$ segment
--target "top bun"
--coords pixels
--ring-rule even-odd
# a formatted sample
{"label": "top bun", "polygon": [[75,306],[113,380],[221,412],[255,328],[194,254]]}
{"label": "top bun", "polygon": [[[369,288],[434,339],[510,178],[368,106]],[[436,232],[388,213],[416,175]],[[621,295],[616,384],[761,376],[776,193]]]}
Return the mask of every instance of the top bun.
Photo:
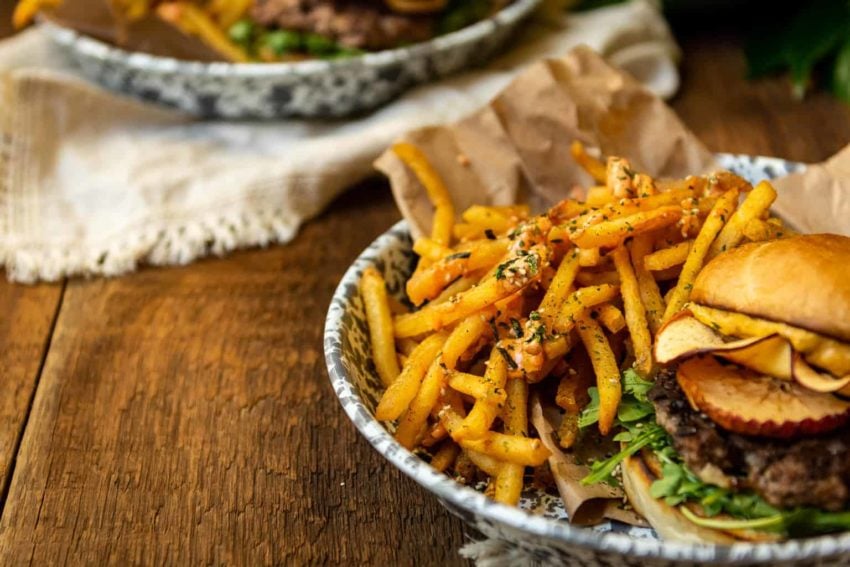
{"label": "top bun", "polygon": [[832,234],[813,234],[744,245],[719,255],[704,267],[694,282],[690,299],[696,303],[789,324],[850,342],[850,238]]}

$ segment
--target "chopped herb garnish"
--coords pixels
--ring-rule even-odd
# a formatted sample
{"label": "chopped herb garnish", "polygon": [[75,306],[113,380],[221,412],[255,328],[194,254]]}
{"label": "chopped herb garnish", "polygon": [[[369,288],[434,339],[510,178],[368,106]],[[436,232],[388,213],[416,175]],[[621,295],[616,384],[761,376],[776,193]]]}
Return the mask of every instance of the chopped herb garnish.
{"label": "chopped herb garnish", "polygon": [[511,318],[510,321],[512,331],[515,338],[522,338],[524,334],[522,326],[520,322],[516,318]]}
{"label": "chopped herb garnish", "polygon": [[487,239],[491,240],[495,240],[496,236],[493,230],[488,228],[489,229],[485,229],[484,233]]}
{"label": "chopped herb garnish", "polygon": [[516,363],[510,355],[504,348],[500,347],[496,347],[498,351],[505,360],[508,365],[510,369],[516,370],[518,367]]}
{"label": "chopped herb garnish", "polygon": [[446,257],[446,260],[463,259],[469,258],[471,256],[471,252],[467,251],[463,252],[460,252],[452,254]]}

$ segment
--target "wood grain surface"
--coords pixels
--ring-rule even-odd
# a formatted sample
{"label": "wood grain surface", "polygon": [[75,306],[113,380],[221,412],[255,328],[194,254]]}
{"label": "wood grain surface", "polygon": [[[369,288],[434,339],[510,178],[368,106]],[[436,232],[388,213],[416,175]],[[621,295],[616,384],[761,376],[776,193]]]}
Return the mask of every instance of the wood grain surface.
{"label": "wood grain surface", "polygon": [[[398,217],[384,181],[371,181],[352,189],[320,217],[309,223],[291,245],[240,253],[182,268],[148,269],[119,279],[83,281],[31,288],[0,283],[0,352],[5,390],[0,409],[0,471],[9,485],[0,521],[0,564],[116,563],[199,564],[459,564],[463,529],[430,495],[389,466],[358,435],[341,410],[329,386],[323,360],[321,334],[327,303],[342,273],[361,250]],[[683,89],[673,106],[712,150],[774,155],[807,162],[823,159],[850,141],[850,118],[847,108],[826,95],[814,95],[803,103],[792,100],[785,81],[746,82],[740,49],[731,37],[686,40]]]}

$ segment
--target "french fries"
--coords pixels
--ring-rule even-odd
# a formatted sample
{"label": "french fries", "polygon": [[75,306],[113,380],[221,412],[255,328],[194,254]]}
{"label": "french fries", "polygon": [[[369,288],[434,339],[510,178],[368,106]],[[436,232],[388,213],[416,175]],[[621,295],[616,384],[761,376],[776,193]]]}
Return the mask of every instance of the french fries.
{"label": "french fries", "polygon": [[591,360],[596,377],[600,400],[599,419],[598,425],[600,433],[607,435],[613,425],[621,396],[620,372],[611,348],[601,328],[596,321],[587,314],[583,314],[579,319],[576,327],[579,335]]}
{"label": "french fries", "polygon": [[389,387],[396,379],[400,373],[397,361],[392,326],[392,318],[383,277],[375,269],[370,267],[365,270],[360,281],[361,294],[363,298],[370,334],[374,362],[378,373],[385,387]]}
{"label": "french fries", "polygon": [[687,258],[693,242],[692,240],[687,240],[671,246],[649,253],[644,256],[644,266],[647,271],[662,271],[683,264]]}
{"label": "french fries", "polygon": [[451,238],[455,212],[453,204],[446,188],[438,172],[431,166],[423,152],[412,144],[405,142],[400,142],[393,145],[392,150],[406,166],[411,169],[422,184],[435,209],[431,232],[431,239],[438,244],[445,246],[449,245]]}
{"label": "french fries", "polygon": [[641,301],[645,309],[646,317],[651,332],[654,336],[661,326],[666,306],[660,292],[659,286],[651,273],[645,266],[645,259],[652,247],[652,240],[650,235],[640,235],[630,243],[629,248],[632,266],[639,290]]}
{"label": "french fries", "polygon": [[664,316],[664,322],[669,321],[674,315],[680,311],[689,298],[691,289],[698,273],[702,267],[710,246],[735,209],[739,193],[736,188],[728,191],[718,199],[705,221],[689,252],[678,281],[667,304]]}
{"label": "french fries", "polygon": [[[569,196],[542,215],[532,216],[527,206],[469,206],[457,220],[448,190],[423,153],[410,143],[399,143],[392,148],[426,189],[435,211],[432,231],[413,245],[421,260],[404,288],[410,303],[391,301],[373,271],[365,272],[361,283],[367,309],[375,366],[386,388],[375,412],[378,420],[396,423],[395,437],[404,448],[430,451],[433,468],[473,478],[476,470],[489,477],[487,493],[501,503],[518,504],[527,467],[538,467],[551,455],[527,424],[530,389],[564,411],[557,433],[562,449],[571,450],[585,436],[578,424],[593,384],[598,389],[598,430],[607,436],[615,426],[622,395],[621,372],[627,364],[647,379],[653,379],[652,339],[664,322],[686,306],[694,279],[709,257],[747,241],[780,237],[787,229],[767,211],[776,193],[765,183],[752,188],[738,176],[723,173],[677,180],[656,180],[619,158],[595,159],[577,142],[570,152],[599,185],[588,189],[585,203]],[[796,339],[813,363],[831,367],[850,365],[850,355],[819,339],[783,328]],[[718,318],[718,325],[745,335],[741,330],[769,324],[695,310],[695,316]],[[748,195],[737,208],[739,193]],[[389,361],[403,360],[400,370]]]}
{"label": "french fries", "polygon": [[729,219],[712,244],[708,251],[707,258],[709,260],[718,254],[734,247],[742,241],[744,237],[743,230],[750,222],[761,217],[769,208],[775,200],[777,195],[775,190],[769,182],[763,180],[751,190],[740,206]]}
{"label": "french fries", "polygon": [[621,246],[612,252],[616,269],[620,277],[622,295],[625,311],[625,317],[631,338],[635,356],[635,367],[642,376],[647,376],[651,375],[652,365],[651,340],[646,315],[646,310],[642,301],[638,282],[631,264],[629,253],[625,246]]}

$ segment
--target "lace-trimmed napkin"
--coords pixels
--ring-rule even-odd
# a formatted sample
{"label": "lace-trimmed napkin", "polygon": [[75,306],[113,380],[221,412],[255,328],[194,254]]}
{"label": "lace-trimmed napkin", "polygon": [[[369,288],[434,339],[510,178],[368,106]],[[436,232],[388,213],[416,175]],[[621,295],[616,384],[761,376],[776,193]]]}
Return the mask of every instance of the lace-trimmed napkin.
{"label": "lace-trimmed napkin", "polygon": [[413,90],[374,114],[344,122],[292,121],[269,123],[198,122],[171,111],[125,99],[84,82],[62,65],[61,55],[37,29],[0,42],[0,260],[10,279],[23,282],[54,280],[73,275],[116,275],[135,269],[140,263],[183,264],[205,255],[292,239],[301,223],[319,213],[340,192],[373,172],[371,163],[391,141],[412,128],[454,121],[483,105],[512,79],[518,69],[544,56],[559,55],[584,42],[628,70],[661,95],[669,96],[679,87],[675,62],[678,52],[663,19],[652,2],[636,0],[627,4],[569,16],[559,28],[535,24],[527,27],[518,47],[484,68]]}

